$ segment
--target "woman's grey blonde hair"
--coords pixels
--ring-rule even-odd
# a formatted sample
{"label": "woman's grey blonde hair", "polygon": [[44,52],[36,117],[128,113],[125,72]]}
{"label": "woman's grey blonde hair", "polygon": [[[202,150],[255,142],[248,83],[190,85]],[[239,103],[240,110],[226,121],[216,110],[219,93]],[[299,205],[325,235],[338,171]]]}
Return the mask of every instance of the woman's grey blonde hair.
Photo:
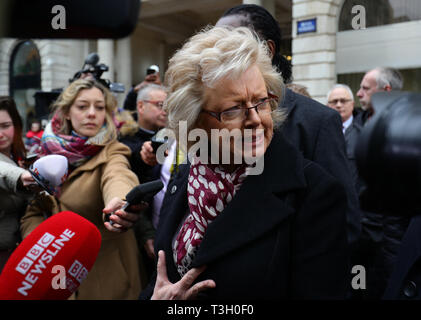
{"label": "woman's grey blonde hair", "polygon": [[[263,77],[268,91],[281,99],[284,84],[281,76],[272,65],[269,49],[265,42],[261,41],[255,32],[245,27],[234,28],[226,26],[222,27],[214,27],[208,26],[188,40],[170,59],[168,69],[165,75],[165,84],[168,95],[164,107],[168,115],[168,126],[175,134],[178,139],[180,121],[187,121],[187,132],[193,129],[200,112],[205,103],[204,91],[206,87],[211,88],[224,79],[237,79],[253,65],[257,65]],[[272,101],[272,116],[275,126],[279,126],[285,119],[285,113],[279,109],[276,101]]]}
{"label": "woman's grey blonde hair", "polygon": [[59,133],[69,135],[72,129],[70,120],[65,119],[70,109],[81,90],[96,88],[102,92],[104,96],[106,113],[105,120],[107,131],[111,136],[116,136],[116,128],[113,119],[113,113],[116,109],[117,103],[116,99],[108,89],[98,82],[94,80],[80,79],[72,82],[59,96],[52,106],[53,111],[60,120],[62,125]]}

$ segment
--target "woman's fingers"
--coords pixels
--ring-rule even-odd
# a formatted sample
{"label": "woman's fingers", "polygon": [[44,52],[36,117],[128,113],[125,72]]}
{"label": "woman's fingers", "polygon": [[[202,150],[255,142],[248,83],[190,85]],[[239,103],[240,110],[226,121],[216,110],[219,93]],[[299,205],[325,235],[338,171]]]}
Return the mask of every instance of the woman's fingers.
{"label": "woman's fingers", "polygon": [[133,227],[133,226],[138,220],[140,218],[139,213],[147,208],[148,204],[144,202],[136,205],[131,205],[124,210],[120,210],[126,202],[116,197],[111,200],[103,210],[103,213],[105,218],[104,223],[107,230],[114,232],[124,232],[128,229]]}
{"label": "woman's fingers", "polygon": [[188,290],[192,285],[198,276],[204,271],[206,267],[204,266],[197,268],[193,268],[186,273],[179,282],[180,286],[185,290]]}
{"label": "woman's fingers", "polygon": [[167,272],[166,267],[166,263],[165,254],[163,250],[159,250],[158,254],[157,271],[157,284],[158,282],[158,281],[167,282],[168,282]]}
{"label": "woman's fingers", "polygon": [[182,294],[182,299],[195,299],[200,292],[216,286],[215,282],[212,280],[205,280],[197,283],[193,285],[194,282],[197,278],[206,268],[206,266],[202,266],[198,268],[193,268],[187,272],[179,282],[178,284],[180,285]]}
{"label": "woman's fingers", "polygon": [[183,298],[188,299],[195,299],[200,292],[211,288],[215,288],[217,286],[216,285],[215,281],[211,280],[205,280],[196,284],[187,291],[185,297]]}
{"label": "woman's fingers", "polygon": [[192,285],[198,276],[204,271],[206,267],[194,268],[188,271],[177,283],[173,284],[168,280],[165,257],[165,254],[163,250],[159,250],[158,254],[157,271],[157,277],[153,294],[151,300],[161,299],[170,300],[174,299],[179,300],[194,299],[202,291],[217,286],[213,280],[205,280]]}
{"label": "woman's fingers", "polygon": [[35,181],[30,172],[29,171],[25,171],[21,174],[20,179],[21,181],[23,186],[26,187],[30,185],[35,183]]}
{"label": "woman's fingers", "polygon": [[104,225],[106,228],[108,230],[112,232],[122,233],[123,232],[127,231],[127,228],[124,227],[120,225],[115,223],[105,222]]}
{"label": "woman's fingers", "polygon": [[114,222],[122,225],[128,227],[134,224],[139,218],[139,214],[135,213],[132,213],[120,210],[118,210],[111,214],[110,219]]}
{"label": "woman's fingers", "polygon": [[113,197],[115,198],[112,198],[103,210],[103,213],[108,214],[113,212],[122,207],[124,203],[125,202],[117,197]]}

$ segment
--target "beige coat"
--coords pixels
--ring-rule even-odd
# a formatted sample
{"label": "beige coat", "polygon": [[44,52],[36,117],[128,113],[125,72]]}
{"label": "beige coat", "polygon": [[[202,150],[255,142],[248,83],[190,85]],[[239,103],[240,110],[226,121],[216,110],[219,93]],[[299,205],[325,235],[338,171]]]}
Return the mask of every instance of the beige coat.
{"label": "beige coat", "polygon": [[88,276],[81,285],[74,296],[77,299],[137,299],[141,289],[141,283],[139,273],[139,253],[133,229],[121,234],[108,231],[105,227],[102,218],[102,211],[106,204],[114,197],[124,198],[131,189],[138,184],[137,176],[131,171],[127,157],[131,155],[129,148],[117,141],[113,141],[105,146],[102,151],[72,172],[62,186],[58,203],[52,196],[46,196],[42,199],[38,198],[32,202],[21,222],[22,237],[25,237],[45,219],[43,213],[55,213],[68,210],[79,214],[97,226],[102,236],[101,248],[96,261]]}

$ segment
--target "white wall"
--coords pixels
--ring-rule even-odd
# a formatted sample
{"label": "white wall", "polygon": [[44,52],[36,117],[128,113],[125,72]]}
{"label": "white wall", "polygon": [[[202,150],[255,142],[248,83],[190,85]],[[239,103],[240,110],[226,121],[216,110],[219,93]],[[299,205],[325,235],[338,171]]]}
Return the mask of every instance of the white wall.
{"label": "white wall", "polygon": [[363,72],[378,66],[392,67],[402,69],[417,68],[421,68],[421,21],[414,21],[369,28],[362,30],[355,30],[338,32],[337,37],[337,51],[336,72],[339,74]]}
{"label": "white wall", "polygon": [[[307,87],[310,94],[314,99],[322,103],[326,102],[326,94],[336,80],[336,72],[335,68],[336,64],[336,42],[337,20],[335,17],[339,10],[338,0],[326,0],[322,1],[308,0],[293,0],[292,45],[293,82]],[[312,19],[317,18],[317,31],[311,33],[297,34],[297,22],[303,20]]]}

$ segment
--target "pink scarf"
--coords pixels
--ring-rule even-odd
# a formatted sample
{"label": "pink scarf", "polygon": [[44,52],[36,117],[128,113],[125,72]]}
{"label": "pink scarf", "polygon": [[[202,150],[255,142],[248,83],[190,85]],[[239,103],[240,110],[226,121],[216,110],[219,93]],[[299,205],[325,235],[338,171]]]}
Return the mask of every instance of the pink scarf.
{"label": "pink scarf", "polygon": [[42,151],[41,156],[52,154],[57,154],[65,156],[68,160],[69,164],[69,170],[79,166],[89,160],[93,156],[100,152],[105,144],[115,138],[111,133],[106,130],[106,126],[103,126],[96,136],[91,138],[81,137],[74,133],[71,135],[66,135],[58,133],[61,128],[62,124],[56,113],[46,127],[41,142]]}
{"label": "pink scarf", "polygon": [[222,167],[216,166],[211,164],[207,165],[201,164],[197,158],[194,158],[190,168],[187,191],[188,201],[190,212],[181,228],[179,233],[173,246],[173,256],[179,273],[182,277],[189,270],[192,262],[204,235],[207,227],[224,209],[226,205],[230,202],[246,177],[246,166],[240,167],[230,174],[225,172]]}

